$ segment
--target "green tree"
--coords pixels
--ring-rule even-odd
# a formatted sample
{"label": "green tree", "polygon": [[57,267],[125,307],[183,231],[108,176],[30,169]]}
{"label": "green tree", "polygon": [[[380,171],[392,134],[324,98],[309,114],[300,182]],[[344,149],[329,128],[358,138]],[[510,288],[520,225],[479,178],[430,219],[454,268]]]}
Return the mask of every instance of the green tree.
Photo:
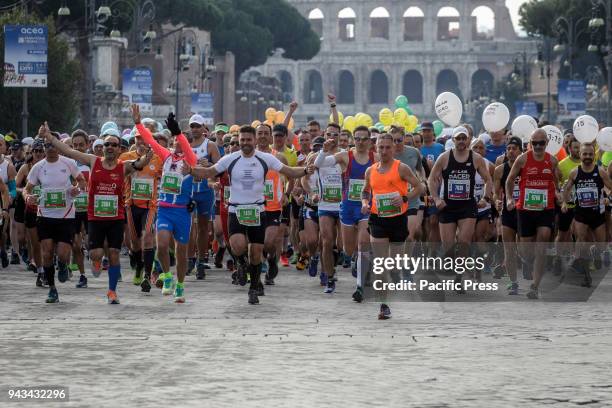
{"label": "green tree", "polygon": [[[48,47],[48,88],[29,88],[29,124],[30,136],[34,135],[39,125],[45,120],[49,121],[51,127],[55,129],[72,129],[77,113],[77,95],[79,75],[79,63],[68,58],[68,44],[56,35],[55,26],[52,17],[42,20],[32,15],[26,15],[19,9],[15,9],[0,16],[0,27],[9,24],[47,24],[49,34]],[[0,112],[2,112],[2,119],[0,123],[0,129],[5,132],[12,130],[19,134],[21,133],[22,88],[12,88],[0,87]],[[4,31],[0,35],[0,57],[2,61],[0,68],[0,78],[4,78]]]}

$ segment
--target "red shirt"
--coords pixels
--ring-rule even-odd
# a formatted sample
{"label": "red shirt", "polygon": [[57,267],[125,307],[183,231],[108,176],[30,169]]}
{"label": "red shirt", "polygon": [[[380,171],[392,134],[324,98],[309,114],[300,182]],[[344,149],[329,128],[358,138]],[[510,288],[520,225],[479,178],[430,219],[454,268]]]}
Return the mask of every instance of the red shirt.
{"label": "red shirt", "polygon": [[551,157],[550,153],[545,153],[544,160],[538,162],[533,156],[533,151],[527,151],[527,161],[521,170],[519,187],[520,191],[519,199],[516,205],[517,209],[522,210],[541,211],[547,209],[555,209],[555,179]]}
{"label": "red shirt", "polygon": [[110,170],[105,169],[102,164],[102,158],[97,158],[90,174],[88,189],[88,221],[99,221],[122,220],[125,218],[124,198],[124,162],[118,161],[114,169]]}

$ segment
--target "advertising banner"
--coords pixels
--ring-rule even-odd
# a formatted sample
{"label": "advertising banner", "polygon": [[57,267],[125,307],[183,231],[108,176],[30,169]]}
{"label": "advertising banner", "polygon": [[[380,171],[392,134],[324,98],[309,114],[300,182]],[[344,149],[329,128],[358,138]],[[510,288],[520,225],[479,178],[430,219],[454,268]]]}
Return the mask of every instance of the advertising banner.
{"label": "advertising banner", "polygon": [[560,79],[558,82],[558,121],[567,120],[572,120],[581,115],[586,114],[586,85],[584,80],[572,80]]}
{"label": "advertising banner", "polygon": [[537,109],[537,105],[535,101],[516,101],[515,106],[516,116],[524,115],[528,115],[537,118],[539,115]]}
{"label": "advertising banner", "polygon": [[205,123],[211,125],[214,123],[214,97],[212,93],[191,93],[191,114],[199,114],[205,119]]}
{"label": "advertising banner", "polygon": [[140,67],[138,68],[127,68],[122,71],[123,87],[123,97],[122,110],[126,112],[130,112],[130,105],[134,103],[139,105],[142,113],[152,113],[152,95],[153,91],[152,70],[147,67]]}
{"label": "advertising banner", "polygon": [[5,44],[4,65],[4,77],[3,82],[5,87],[28,87],[47,88],[48,48],[48,30],[46,26],[40,25],[4,25]]}

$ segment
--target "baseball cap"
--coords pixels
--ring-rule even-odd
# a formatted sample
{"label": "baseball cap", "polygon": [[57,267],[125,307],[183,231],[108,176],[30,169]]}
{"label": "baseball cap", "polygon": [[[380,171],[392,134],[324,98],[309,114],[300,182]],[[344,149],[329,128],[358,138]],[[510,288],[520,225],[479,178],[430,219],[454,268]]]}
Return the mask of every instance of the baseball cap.
{"label": "baseball cap", "polygon": [[228,133],[229,131],[229,127],[226,123],[220,122],[215,125],[214,132],[223,131],[221,132]]}
{"label": "baseball cap", "polygon": [[432,122],[422,122],[420,126],[420,129],[423,130],[432,130],[434,129],[433,124]]}
{"label": "baseball cap", "polygon": [[45,143],[45,142],[42,138],[36,137],[33,141],[32,146],[32,150],[37,149],[44,149]]}
{"label": "baseball cap", "polygon": [[204,125],[205,120],[204,119],[201,115],[197,114],[195,114],[191,116],[189,120],[189,125],[194,124]]}
{"label": "baseball cap", "polygon": [[509,145],[514,145],[518,146],[522,151],[523,144],[522,139],[516,136],[511,136],[513,137],[510,137],[507,143]]}
{"label": "baseball cap", "polygon": [[100,132],[101,135],[108,134],[106,133],[109,129],[113,128],[117,130],[117,133],[119,133],[119,129],[117,124],[115,122],[109,121],[107,122],[105,122],[102,126]]}
{"label": "baseball cap", "polygon": [[119,128],[108,127],[105,131],[101,132],[101,135],[102,137],[107,136],[114,136],[118,138],[121,138],[121,135],[118,129]]}
{"label": "baseball cap", "polygon": [[103,146],[104,142],[104,141],[100,139],[96,139],[93,143],[92,148],[94,148],[98,146]]}
{"label": "baseball cap", "polygon": [[32,145],[34,141],[35,140],[31,137],[26,137],[21,141],[26,145]]}
{"label": "baseball cap", "polygon": [[459,127],[455,127],[453,131],[453,138],[460,134],[463,134],[469,137],[469,133],[467,129],[466,128],[462,126],[457,126]]}
{"label": "baseball cap", "polygon": [[491,139],[490,135],[486,133],[481,133],[478,138],[482,140],[485,144],[486,146],[491,140]]}
{"label": "baseball cap", "polygon": [[22,141],[18,140],[16,140],[12,142],[10,148],[13,150],[17,150],[24,147]]}
{"label": "baseball cap", "polygon": [[129,142],[125,138],[121,138],[121,147],[129,147]]}

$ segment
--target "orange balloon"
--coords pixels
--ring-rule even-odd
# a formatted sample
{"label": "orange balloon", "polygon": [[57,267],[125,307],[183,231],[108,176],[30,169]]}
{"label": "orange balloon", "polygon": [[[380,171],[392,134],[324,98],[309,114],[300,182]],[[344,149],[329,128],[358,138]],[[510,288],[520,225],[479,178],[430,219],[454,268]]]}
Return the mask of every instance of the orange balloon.
{"label": "orange balloon", "polygon": [[240,126],[236,124],[235,124],[231,126],[229,130],[229,133],[232,133],[239,132],[240,128]]}
{"label": "orange balloon", "polygon": [[255,128],[261,124],[262,122],[258,120],[254,120],[251,124],[251,126]]}
{"label": "orange balloon", "polygon": [[293,130],[295,123],[294,125],[294,121],[293,118],[291,118],[288,124],[288,128],[289,130]]}
{"label": "orange balloon", "polygon": [[282,111],[277,111],[275,114],[274,119],[274,123],[278,124],[282,124],[285,118],[285,113]]}
{"label": "orange balloon", "polygon": [[273,120],[268,119],[263,122],[264,123],[270,126],[271,128],[274,124]]}
{"label": "orange balloon", "polygon": [[275,108],[271,107],[268,107],[265,112],[265,116],[267,120],[274,120],[275,116],[277,112]]}

